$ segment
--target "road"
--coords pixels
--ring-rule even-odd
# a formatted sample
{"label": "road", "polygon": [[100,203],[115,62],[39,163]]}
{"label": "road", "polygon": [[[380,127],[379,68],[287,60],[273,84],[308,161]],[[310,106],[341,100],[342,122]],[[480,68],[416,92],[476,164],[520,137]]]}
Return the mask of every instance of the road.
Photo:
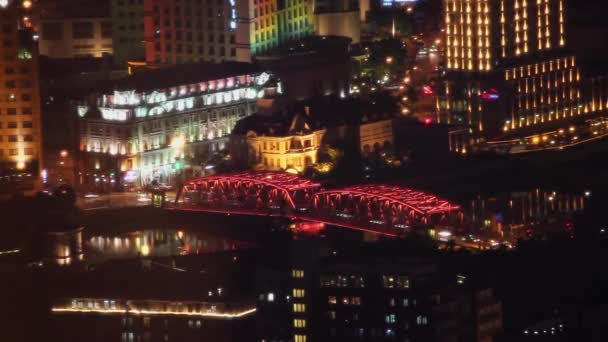
{"label": "road", "polygon": [[84,210],[94,210],[112,208],[139,207],[148,206],[152,204],[150,195],[144,193],[132,192],[113,192],[115,193],[103,194],[88,194],[83,196],[79,196],[76,203],[78,207]]}

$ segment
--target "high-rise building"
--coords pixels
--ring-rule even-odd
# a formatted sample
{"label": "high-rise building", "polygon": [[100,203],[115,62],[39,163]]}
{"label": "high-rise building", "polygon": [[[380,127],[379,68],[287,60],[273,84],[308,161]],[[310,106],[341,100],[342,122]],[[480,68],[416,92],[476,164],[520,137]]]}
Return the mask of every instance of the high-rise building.
{"label": "high-rise building", "polygon": [[144,0],[112,0],[111,12],[113,25],[112,29],[113,39],[114,61],[117,66],[126,66],[128,61],[145,60],[144,29]]}
{"label": "high-rise building", "polygon": [[312,33],[312,0],[227,0],[215,1],[209,0],[194,2],[187,0],[144,0],[144,8],[146,15],[144,19],[146,59],[147,65],[178,64],[203,61],[215,62],[228,61],[250,62],[254,55],[270,50],[283,42],[303,37]]}
{"label": "high-rise building", "polygon": [[92,57],[99,58],[113,53],[112,46],[112,23],[109,17],[66,17],[62,16],[54,18],[42,18],[40,28],[39,49],[40,55],[47,56],[53,58],[77,58]]}
{"label": "high-rise building", "polygon": [[37,176],[40,162],[41,148],[39,84],[38,78],[37,53],[31,31],[31,24],[28,16],[32,6],[32,1],[0,1],[0,15],[2,28],[0,32],[0,36],[3,43],[1,69],[3,77],[0,86],[0,173],[7,175],[24,172]]}
{"label": "high-rise building", "polygon": [[352,39],[352,43],[359,43],[361,38],[361,21],[359,7],[359,2],[355,0],[319,0],[314,2],[314,28],[315,34],[323,36],[344,36]]}
{"label": "high-rise building", "polygon": [[475,130],[490,135],[569,118],[586,112],[581,100],[579,71],[576,59],[566,48],[565,15],[565,0],[444,0],[445,57],[446,77],[440,86],[437,102],[437,121],[446,123],[469,125]]}

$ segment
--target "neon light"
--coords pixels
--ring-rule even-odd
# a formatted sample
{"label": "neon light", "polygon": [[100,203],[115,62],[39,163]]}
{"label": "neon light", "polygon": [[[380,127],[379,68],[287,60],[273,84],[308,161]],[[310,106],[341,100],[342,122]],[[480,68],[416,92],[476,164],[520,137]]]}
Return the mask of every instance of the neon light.
{"label": "neon light", "polygon": [[483,91],[482,95],[481,93],[481,98],[485,100],[495,100],[499,98],[499,93],[497,89],[493,88],[492,88],[488,91]]}
{"label": "neon light", "polygon": [[241,318],[254,313],[258,310],[256,308],[252,308],[242,311],[234,313],[203,312],[191,312],[173,311],[169,310],[165,311],[151,310],[127,309],[95,308],[90,309],[68,308],[53,307],[51,312],[64,313],[83,313],[106,314],[122,314],[151,315],[191,316],[227,319]]}
{"label": "neon light", "polygon": [[423,85],[422,91],[423,95],[428,96],[430,96],[434,94],[434,91],[431,86],[429,86],[425,85],[424,87]]}
{"label": "neon light", "polygon": [[[447,214],[459,211],[459,206],[436,196],[408,188],[397,186],[367,184],[318,192],[319,184],[293,174],[276,172],[253,172],[248,172],[210,176],[197,179],[187,182],[178,198],[183,195],[184,200],[175,202],[184,204],[170,208],[176,210],[210,212],[229,214],[255,215],[284,217],[328,224],[364,231],[370,231],[381,234],[399,236],[402,232],[393,229],[396,224],[410,224],[387,220],[383,217],[367,217],[345,211],[335,214],[340,208],[339,203],[345,203],[346,207],[378,206],[394,212],[393,219],[404,215],[408,221],[412,220],[428,223],[429,219],[445,219]],[[254,207],[237,198],[253,197],[258,198],[264,194],[269,194],[268,207],[256,203]],[[296,207],[295,201],[296,197],[300,201]],[[278,205],[284,201],[289,205]]]}

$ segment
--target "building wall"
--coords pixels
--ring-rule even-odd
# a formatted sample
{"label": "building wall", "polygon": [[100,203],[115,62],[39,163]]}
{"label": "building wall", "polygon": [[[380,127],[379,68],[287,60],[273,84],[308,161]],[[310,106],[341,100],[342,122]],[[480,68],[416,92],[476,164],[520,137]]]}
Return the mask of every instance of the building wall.
{"label": "building wall", "polygon": [[126,66],[128,60],[144,60],[145,56],[144,33],[144,0],[112,0],[112,32],[113,34],[112,39],[114,54],[114,63],[120,66]]}
{"label": "building wall", "polygon": [[503,131],[565,119],[586,113],[581,97],[580,80],[580,73],[574,56],[568,57],[551,59],[536,63],[509,68],[505,71],[505,79],[513,83],[515,95],[515,102],[511,111],[511,116],[504,121]]}
{"label": "building wall", "polygon": [[63,18],[59,19],[42,19],[39,46],[40,54],[53,58],[96,57],[101,57],[107,54],[113,54],[112,41],[112,22],[110,18]]}
{"label": "building wall", "polygon": [[321,145],[325,130],[320,130],[304,135],[298,135],[277,137],[273,136],[262,136],[252,135],[247,138],[249,150],[251,154],[254,158],[253,162],[258,168],[268,170],[281,170],[294,169],[302,173],[306,167],[317,163],[317,155]]}
{"label": "building wall", "polygon": [[367,20],[368,13],[369,13],[371,8],[370,5],[370,0],[359,0],[359,4],[360,20],[362,22],[366,22]]}
{"label": "building wall", "polygon": [[252,51],[254,55],[261,53],[278,46],[283,42],[304,37],[313,33],[313,1],[309,0],[266,0],[258,1],[255,5],[254,15],[255,23],[255,31],[252,42]]}
{"label": "building wall", "polygon": [[349,11],[345,12],[315,13],[314,18],[314,30],[316,35],[337,36],[344,36],[352,39],[352,43],[355,44],[359,43],[361,38],[361,23],[358,11]]}
{"label": "building wall", "polygon": [[[26,170],[37,177],[41,160],[40,95],[39,90],[37,52],[31,39],[31,34],[27,34],[27,30],[20,31],[19,27],[23,27],[23,18],[29,14],[21,11],[17,6],[16,1],[8,6],[0,9],[0,14],[3,28],[0,32],[0,37],[4,44],[2,50],[3,57],[2,70],[3,75],[0,87],[0,169],[2,173],[18,170]],[[30,37],[29,41],[23,38]],[[26,35],[20,35],[21,31]]]}
{"label": "building wall", "polygon": [[496,57],[507,58],[527,56],[540,52],[549,51],[565,46],[566,42],[564,23],[564,0],[502,0],[498,1],[484,0],[444,0],[447,68],[451,70],[462,70],[488,72],[495,68],[492,61]]}
{"label": "building wall", "polygon": [[383,120],[374,122],[361,124],[359,129],[361,153],[365,154],[385,147],[394,145],[393,132],[393,124],[392,119]]}
{"label": "building wall", "polygon": [[267,0],[261,1],[247,0],[221,1],[207,0],[193,3],[188,0],[144,0],[144,7],[146,15],[144,19],[146,48],[146,60],[148,64],[178,64],[191,62],[208,61],[214,62],[229,61],[251,62],[252,56],[277,46],[280,42],[303,37],[312,33],[312,4],[310,0]]}
{"label": "building wall", "polygon": [[162,0],[144,0],[144,7],[146,15],[144,20],[146,48],[146,61],[151,64],[178,64],[205,61],[219,62],[237,60],[236,47],[236,12],[233,13],[234,5],[229,1],[202,1],[194,2],[183,0],[166,1]]}

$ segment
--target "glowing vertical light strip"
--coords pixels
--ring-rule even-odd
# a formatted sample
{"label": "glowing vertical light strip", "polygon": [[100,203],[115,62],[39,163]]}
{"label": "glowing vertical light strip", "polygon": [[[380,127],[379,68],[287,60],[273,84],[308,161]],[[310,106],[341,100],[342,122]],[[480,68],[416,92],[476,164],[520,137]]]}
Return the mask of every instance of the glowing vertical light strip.
{"label": "glowing vertical light strip", "polygon": [[236,5],[235,0],[229,0],[230,8],[230,28],[231,30],[235,30],[237,26],[236,21]]}

